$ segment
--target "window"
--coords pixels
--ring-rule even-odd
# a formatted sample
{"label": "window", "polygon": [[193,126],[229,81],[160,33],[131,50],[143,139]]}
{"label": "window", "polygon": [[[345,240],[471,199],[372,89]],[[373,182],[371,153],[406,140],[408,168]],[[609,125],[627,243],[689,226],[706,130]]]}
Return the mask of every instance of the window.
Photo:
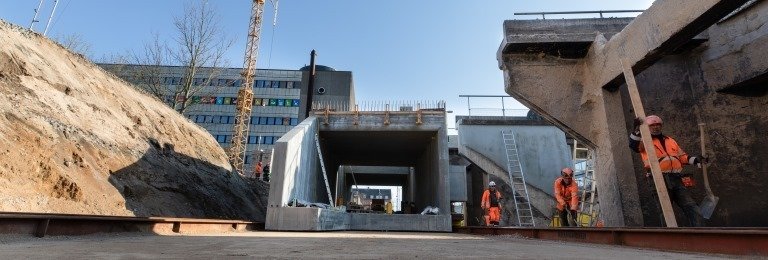
{"label": "window", "polygon": [[290,125],[290,118],[286,117],[282,119],[282,125]]}
{"label": "window", "polygon": [[294,88],[294,82],[292,81],[290,81],[286,83],[286,88]]}
{"label": "window", "polygon": [[265,124],[270,125],[274,125],[275,123],[275,118],[273,117],[267,117],[267,123]]}
{"label": "window", "polygon": [[260,117],[258,123],[260,125],[266,125],[267,123],[267,117]]}
{"label": "window", "polygon": [[290,124],[291,126],[295,126],[298,125],[298,118],[291,118],[290,120]]}
{"label": "window", "polygon": [[226,141],[226,136],[224,135],[216,135],[216,139],[218,143],[225,143]]}
{"label": "window", "polygon": [[248,136],[248,138],[247,143],[250,144],[256,144],[258,140],[258,136]]}
{"label": "window", "polygon": [[232,136],[230,135],[225,135],[225,143],[231,143],[231,140]]}
{"label": "window", "polygon": [[272,81],[272,86],[270,87],[275,88],[279,88],[280,84],[279,86],[279,81]]}
{"label": "window", "polygon": [[235,122],[236,121],[234,116],[227,116],[227,123],[230,124],[234,124]]}
{"label": "window", "polygon": [[211,119],[211,123],[219,123],[221,119],[221,116],[212,116]]}
{"label": "window", "polygon": [[292,102],[292,106],[297,107],[299,106],[300,102],[300,100],[298,99],[293,99]]}
{"label": "window", "polygon": [[246,155],[244,159],[244,164],[250,164],[250,159],[251,157],[247,155]]}
{"label": "window", "polygon": [[220,116],[218,123],[221,124],[227,124],[228,116]]}
{"label": "window", "polygon": [[265,137],[264,138],[264,144],[274,144],[274,136],[267,136]]}
{"label": "window", "polygon": [[280,81],[279,84],[279,88],[286,88],[287,84],[287,82],[285,81]]}
{"label": "window", "polygon": [[284,99],[277,99],[277,106],[284,106],[285,104]]}
{"label": "window", "polygon": [[264,88],[264,81],[262,80],[256,80],[256,86],[254,87],[259,88]]}

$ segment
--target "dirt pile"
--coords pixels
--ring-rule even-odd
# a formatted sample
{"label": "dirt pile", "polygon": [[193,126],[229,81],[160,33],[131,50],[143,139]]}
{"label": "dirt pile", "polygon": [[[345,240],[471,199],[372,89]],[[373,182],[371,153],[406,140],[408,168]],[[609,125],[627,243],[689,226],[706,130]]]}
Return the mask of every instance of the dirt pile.
{"label": "dirt pile", "polygon": [[78,55],[39,35],[0,20],[0,211],[118,215],[228,218],[263,220],[267,185],[256,182],[247,182],[232,174],[225,153],[208,132],[183,117],[157,100],[140,92]]}

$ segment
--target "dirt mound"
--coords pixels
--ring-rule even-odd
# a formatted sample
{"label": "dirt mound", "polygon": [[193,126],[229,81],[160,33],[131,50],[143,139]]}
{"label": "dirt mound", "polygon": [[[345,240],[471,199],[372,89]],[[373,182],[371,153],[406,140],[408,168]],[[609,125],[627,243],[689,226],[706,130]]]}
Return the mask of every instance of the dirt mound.
{"label": "dirt mound", "polygon": [[266,201],[266,184],[247,182],[233,174],[223,150],[208,132],[183,117],[157,100],[138,91],[80,56],[37,34],[0,20],[0,211],[10,211],[118,215],[229,218],[263,220]]}

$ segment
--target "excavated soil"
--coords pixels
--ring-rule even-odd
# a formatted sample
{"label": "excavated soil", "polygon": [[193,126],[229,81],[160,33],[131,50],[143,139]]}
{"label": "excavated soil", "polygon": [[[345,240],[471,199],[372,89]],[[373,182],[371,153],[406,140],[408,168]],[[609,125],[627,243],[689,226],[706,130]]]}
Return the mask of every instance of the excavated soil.
{"label": "excavated soil", "polygon": [[90,62],[40,35],[0,20],[0,211],[113,215],[224,218],[263,220],[268,186],[263,183],[244,180],[232,172],[225,153],[209,133],[157,100],[139,91]]}

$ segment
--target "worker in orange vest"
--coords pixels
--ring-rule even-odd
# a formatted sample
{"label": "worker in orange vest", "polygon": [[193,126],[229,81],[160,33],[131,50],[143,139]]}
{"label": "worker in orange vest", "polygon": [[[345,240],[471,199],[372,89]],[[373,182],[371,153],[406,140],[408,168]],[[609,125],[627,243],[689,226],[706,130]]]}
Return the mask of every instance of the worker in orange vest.
{"label": "worker in orange vest", "polygon": [[260,160],[255,166],[254,171],[254,178],[260,178],[263,172],[262,163]]}
{"label": "worker in orange vest", "polygon": [[698,207],[691,195],[689,189],[693,187],[694,183],[690,174],[683,174],[682,169],[684,164],[696,165],[700,168],[702,163],[707,163],[707,159],[700,156],[698,157],[690,156],[680,148],[676,141],[671,137],[662,134],[662,122],[661,118],[655,115],[650,115],[644,119],[636,118],[634,124],[635,129],[630,135],[629,144],[630,148],[641,155],[646,171],[646,178],[650,177],[650,167],[646,150],[641,141],[639,127],[643,123],[648,124],[656,153],[665,183],[671,199],[679,206],[683,209],[684,214],[687,218],[688,226],[695,227],[701,226],[701,218]]}
{"label": "worker in orange vest", "polygon": [[485,222],[486,226],[498,226],[500,221],[501,215],[501,203],[502,197],[500,192],[496,188],[496,183],[493,181],[489,181],[489,188],[485,190],[482,196],[481,201],[481,207],[485,213]]}
{"label": "worker in orange vest", "polygon": [[561,226],[570,226],[569,220],[572,220],[575,224],[577,223],[576,219],[578,206],[578,186],[574,180],[573,182],[574,171],[569,168],[563,168],[561,171],[561,177],[555,180],[554,185],[554,191],[557,204],[556,205],[561,222]]}

